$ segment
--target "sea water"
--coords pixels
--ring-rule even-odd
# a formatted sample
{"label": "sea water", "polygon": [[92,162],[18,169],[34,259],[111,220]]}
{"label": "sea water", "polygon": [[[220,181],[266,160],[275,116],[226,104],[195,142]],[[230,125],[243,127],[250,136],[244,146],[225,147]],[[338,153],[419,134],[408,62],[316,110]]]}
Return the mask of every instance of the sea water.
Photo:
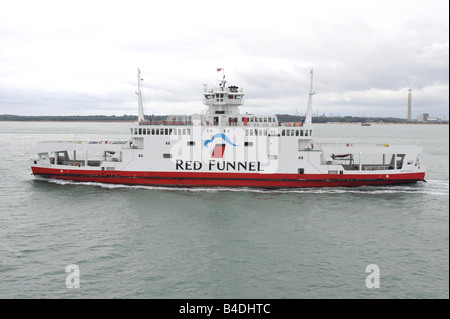
{"label": "sea water", "polygon": [[373,125],[369,127],[346,124],[315,125],[316,142],[410,144],[425,146],[421,162],[427,166],[426,181],[408,185],[372,187],[279,190],[208,188],[176,188],[98,184],[39,179],[30,174],[30,148],[35,142],[44,140],[119,140],[128,138],[128,123],[0,122],[0,298],[285,298],[449,298],[449,125]]}

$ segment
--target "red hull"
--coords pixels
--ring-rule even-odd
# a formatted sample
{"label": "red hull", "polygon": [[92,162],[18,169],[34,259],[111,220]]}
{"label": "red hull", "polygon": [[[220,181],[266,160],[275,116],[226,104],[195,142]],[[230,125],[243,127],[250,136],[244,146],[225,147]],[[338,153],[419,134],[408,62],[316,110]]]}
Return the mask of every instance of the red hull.
{"label": "red hull", "polygon": [[177,186],[194,186],[235,187],[287,188],[310,187],[349,187],[371,185],[384,185],[414,183],[420,181],[424,181],[425,172],[413,173],[379,174],[348,174],[344,175],[324,174],[271,174],[249,173],[214,173],[198,172],[194,173],[180,172],[151,172],[129,171],[117,171],[54,169],[36,167],[32,167],[33,174],[37,176],[82,182],[93,182],[138,185]]}

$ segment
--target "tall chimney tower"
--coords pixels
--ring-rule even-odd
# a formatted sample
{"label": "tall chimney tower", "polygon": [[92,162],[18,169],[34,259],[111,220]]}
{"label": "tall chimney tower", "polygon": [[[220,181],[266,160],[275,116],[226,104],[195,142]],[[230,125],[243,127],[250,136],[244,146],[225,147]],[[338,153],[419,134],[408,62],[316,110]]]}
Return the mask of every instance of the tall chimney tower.
{"label": "tall chimney tower", "polygon": [[411,104],[412,96],[411,89],[409,89],[408,92],[408,104],[407,117],[407,121],[411,121]]}

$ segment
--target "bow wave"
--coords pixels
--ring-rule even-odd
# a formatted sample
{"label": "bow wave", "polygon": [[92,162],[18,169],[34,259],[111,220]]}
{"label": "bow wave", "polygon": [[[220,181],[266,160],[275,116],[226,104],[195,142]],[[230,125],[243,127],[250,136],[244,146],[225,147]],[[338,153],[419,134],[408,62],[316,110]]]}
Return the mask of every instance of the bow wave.
{"label": "bow wave", "polygon": [[208,144],[212,142],[216,138],[222,138],[224,141],[233,146],[237,146],[237,145],[232,143],[228,137],[225,134],[221,133],[217,133],[219,134],[215,134],[210,140],[206,140],[204,143],[204,146],[207,147],[208,147]]}

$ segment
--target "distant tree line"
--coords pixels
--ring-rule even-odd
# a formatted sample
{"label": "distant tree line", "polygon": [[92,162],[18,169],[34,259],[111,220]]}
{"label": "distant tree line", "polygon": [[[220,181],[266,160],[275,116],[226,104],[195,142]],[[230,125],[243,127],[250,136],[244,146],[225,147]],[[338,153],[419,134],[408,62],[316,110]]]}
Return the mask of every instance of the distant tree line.
{"label": "distant tree line", "polygon": [[[82,121],[90,121],[99,122],[103,121],[108,122],[132,122],[137,121],[137,115],[124,115],[120,116],[112,115],[109,116],[105,115],[84,115],[62,116],[23,116],[4,114],[0,116],[0,121],[59,121],[63,122]],[[313,116],[312,121],[314,123],[326,123],[330,122],[345,123],[364,123],[368,122],[375,123],[381,122],[388,123],[409,123],[406,119],[387,117],[366,117],[344,116],[327,116],[324,115],[320,116]],[[282,123],[285,122],[299,122],[303,120],[305,116],[298,116],[286,114],[277,114],[278,121]],[[168,115],[146,115],[144,119],[154,121],[165,120]]]}
{"label": "distant tree line", "polygon": [[[90,121],[99,122],[103,121],[108,122],[130,122],[137,121],[138,117],[135,115],[125,115],[119,116],[113,115],[109,116],[105,115],[89,115],[59,116],[23,116],[4,114],[0,116],[0,121],[60,121],[64,122],[81,121]],[[146,119],[159,120],[164,120],[168,116],[162,115],[157,115],[155,116],[145,116]]]}
{"label": "distant tree line", "polygon": [[[312,116],[312,123],[326,123],[330,122],[347,123],[364,123],[368,122],[375,123],[381,122],[388,123],[407,123],[406,119],[395,118],[389,117],[366,117],[344,116],[327,116],[324,115],[320,116]],[[284,114],[277,114],[278,122],[298,122],[305,118],[303,116],[299,116]]]}

